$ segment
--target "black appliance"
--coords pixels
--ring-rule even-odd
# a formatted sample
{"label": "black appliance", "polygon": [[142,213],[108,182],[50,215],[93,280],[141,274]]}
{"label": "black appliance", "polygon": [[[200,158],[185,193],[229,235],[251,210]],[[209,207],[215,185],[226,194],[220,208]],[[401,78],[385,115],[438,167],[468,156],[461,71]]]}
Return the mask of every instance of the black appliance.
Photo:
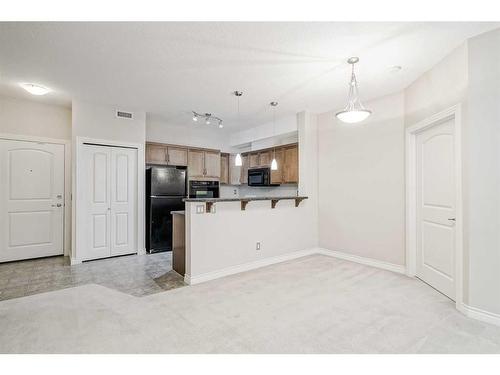
{"label": "black appliance", "polygon": [[193,180],[191,182],[190,180],[189,198],[219,198],[219,181],[201,181]]}
{"label": "black appliance", "polygon": [[187,190],[187,171],[186,167],[163,166],[148,165],[146,169],[146,250],[150,253],[172,250],[172,218],[171,211],[184,210],[185,206],[183,200],[186,196]]}
{"label": "black appliance", "polygon": [[280,184],[271,184],[271,168],[254,168],[252,169],[248,169],[248,186],[276,186]]}

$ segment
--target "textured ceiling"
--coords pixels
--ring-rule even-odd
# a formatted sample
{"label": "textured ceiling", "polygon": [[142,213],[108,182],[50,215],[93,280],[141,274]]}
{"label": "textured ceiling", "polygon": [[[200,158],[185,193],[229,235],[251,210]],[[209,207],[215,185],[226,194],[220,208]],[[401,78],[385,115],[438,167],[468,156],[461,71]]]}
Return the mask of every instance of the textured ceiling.
{"label": "textured ceiling", "polygon": [[[321,112],[342,107],[346,98],[349,69],[345,61],[350,55],[360,56],[357,72],[362,99],[366,100],[394,92],[405,87],[467,38],[500,26],[496,23],[213,23],[51,23],[0,23],[0,94],[17,97],[29,97],[36,100],[69,106],[73,98],[113,105],[126,110],[141,110],[176,124],[190,123],[190,110],[209,112],[222,118],[228,130],[250,127],[271,119],[268,103],[272,100],[279,100],[278,117],[306,110]],[[50,95],[34,98],[18,87],[18,82],[33,82],[45,85],[54,90]],[[241,116],[236,117],[236,98],[230,94],[235,90],[245,91],[241,101]],[[400,65],[404,68],[397,73],[391,73],[389,66]]]}

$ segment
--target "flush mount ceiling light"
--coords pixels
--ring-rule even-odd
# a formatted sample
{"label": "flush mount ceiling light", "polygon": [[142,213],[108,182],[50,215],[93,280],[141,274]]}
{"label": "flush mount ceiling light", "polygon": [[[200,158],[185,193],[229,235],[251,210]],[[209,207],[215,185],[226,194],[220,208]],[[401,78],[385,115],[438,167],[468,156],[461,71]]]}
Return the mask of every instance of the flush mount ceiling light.
{"label": "flush mount ceiling light", "polygon": [[359,61],[359,57],[350,57],[347,61],[352,67],[351,79],[349,85],[348,103],[344,110],[336,113],[336,117],[340,120],[346,123],[357,123],[362,121],[369,117],[372,112],[364,107],[359,99],[358,86],[356,78],[354,71],[354,65]]}
{"label": "flush mount ceiling light", "polygon": [[199,117],[200,118],[205,120],[205,125],[209,125],[213,122],[217,124],[219,128],[223,128],[223,120],[218,117],[214,116],[213,115],[209,113],[201,114],[194,111],[192,111],[193,115],[192,119],[194,122],[198,122]]}
{"label": "flush mount ceiling light", "polygon": [[51,91],[49,88],[35,84],[31,83],[20,83],[20,86],[31,94],[39,96],[44,95],[50,92]]}
{"label": "flush mount ceiling light", "polygon": [[[243,92],[241,91],[235,91],[233,92],[237,99],[237,111],[238,121],[240,117],[240,104],[239,102],[240,98],[243,94]],[[242,166],[242,158],[240,153],[237,153],[236,157],[235,158],[235,166]]]}

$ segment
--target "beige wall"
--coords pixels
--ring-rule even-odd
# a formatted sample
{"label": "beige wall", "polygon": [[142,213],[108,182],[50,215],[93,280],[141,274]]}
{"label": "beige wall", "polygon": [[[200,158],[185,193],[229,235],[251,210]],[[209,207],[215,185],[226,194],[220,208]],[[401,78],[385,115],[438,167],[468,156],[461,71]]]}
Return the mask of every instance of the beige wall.
{"label": "beige wall", "polygon": [[0,97],[0,133],[42,137],[69,140],[71,137],[71,109],[63,107],[39,103],[35,101],[26,100],[4,97]]}
{"label": "beige wall", "polygon": [[402,92],[365,103],[366,107],[373,110],[373,115],[363,123],[354,125],[345,124],[336,120],[334,112],[322,113],[318,119],[319,217],[319,246],[329,249],[400,265],[405,265],[404,220],[404,196],[405,192],[404,159],[404,98]]}
{"label": "beige wall", "polygon": [[453,51],[446,57],[432,68],[421,76],[404,90],[405,100],[405,126],[411,126],[428,117],[452,106],[464,100],[467,88],[468,72],[467,43],[464,43]]}

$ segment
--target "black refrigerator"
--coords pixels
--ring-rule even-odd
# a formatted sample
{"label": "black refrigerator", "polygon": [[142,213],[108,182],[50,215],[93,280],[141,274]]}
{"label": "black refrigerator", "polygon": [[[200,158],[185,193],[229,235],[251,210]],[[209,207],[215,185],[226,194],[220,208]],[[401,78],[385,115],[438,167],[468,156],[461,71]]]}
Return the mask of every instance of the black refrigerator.
{"label": "black refrigerator", "polygon": [[161,166],[148,165],[146,169],[146,250],[150,253],[166,251],[172,251],[172,218],[171,211],[184,210],[185,205],[182,199],[186,197],[187,191],[187,167]]}

